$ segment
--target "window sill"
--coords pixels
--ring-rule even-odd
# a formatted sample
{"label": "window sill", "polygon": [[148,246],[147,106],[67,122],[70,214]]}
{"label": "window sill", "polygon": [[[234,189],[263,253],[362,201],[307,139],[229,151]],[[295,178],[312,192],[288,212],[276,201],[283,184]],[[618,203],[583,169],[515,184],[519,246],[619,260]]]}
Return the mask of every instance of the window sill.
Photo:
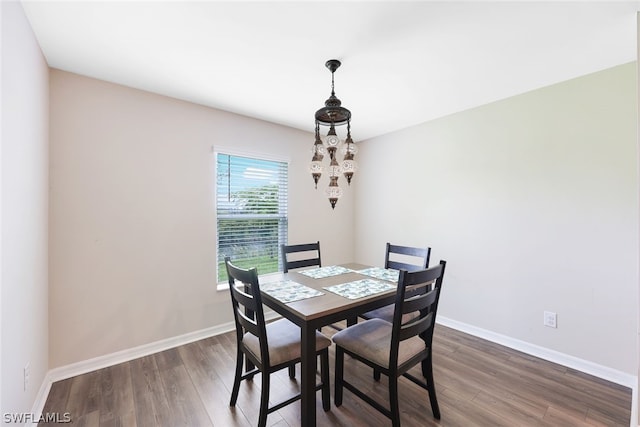
{"label": "window sill", "polygon": [[[260,283],[274,281],[282,278],[282,272],[274,272],[276,273],[271,273],[263,275],[259,275],[259,281]],[[226,283],[218,283],[216,289],[218,292],[223,291],[227,291],[229,288],[228,282]]]}

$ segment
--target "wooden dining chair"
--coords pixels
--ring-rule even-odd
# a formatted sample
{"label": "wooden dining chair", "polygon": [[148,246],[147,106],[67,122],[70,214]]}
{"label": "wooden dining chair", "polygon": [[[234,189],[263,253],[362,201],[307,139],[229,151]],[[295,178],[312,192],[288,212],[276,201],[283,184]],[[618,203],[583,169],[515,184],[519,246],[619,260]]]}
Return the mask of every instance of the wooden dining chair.
{"label": "wooden dining chair", "polygon": [[[433,414],[436,419],[440,419],[440,410],[437,402],[432,363],[432,341],[438,304],[446,265],[446,261],[440,261],[439,265],[427,269],[410,272],[401,269],[397,290],[393,320],[391,323],[378,318],[370,319],[347,328],[331,337],[336,346],[335,357],[335,390],[334,397],[336,407],[342,406],[344,387],[392,420],[393,427],[400,427],[400,420],[398,386],[398,377],[404,376],[428,391]],[[374,368],[374,370],[388,376],[389,398],[389,409],[344,379],[344,356],[345,352],[353,358]],[[420,362],[425,382],[407,372]],[[407,322],[403,322],[403,315],[414,312],[420,313]]]}
{"label": "wooden dining chair", "polygon": [[[295,370],[295,365],[301,360],[300,328],[288,320],[282,319],[269,323],[265,322],[259,282],[256,268],[243,269],[233,265],[227,256],[225,260],[236,328],[237,357],[234,382],[230,400],[230,406],[235,406],[238,397],[241,380],[250,380],[258,373],[262,373],[261,392],[258,426],[265,427],[268,414],[300,399],[302,395],[298,394],[282,402],[269,407],[270,374],[287,367],[291,378]],[[320,359],[321,382],[316,385],[316,390],[322,390],[322,404],[325,411],[330,410],[330,394],[328,349],[332,340],[316,331],[316,349]],[[247,357],[247,371],[243,374],[243,360]]]}
{"label": "wooden dining chair", "polygon": [[[423,248],[395,245],[388,243],[386,244],[385,265],[385,269],[391,269],[413,271],[422,269],[426,269],[429,265],[429,261],[431,248],[429,247]],[[359,316],[365,319],[378,318],[392,322],[394,310],[394,305],[389,305],[363,314]]]}
{"label": "wooden dining chair", "polygon": [[314,243],[290,245],[281,245],[281,250],[283,262],[283,272],[287,273],[290,269],[294,269],[313,266],[321,267],[320,241]]}
{"label": "wooden dining chair", "polygon": [[[281,249],[283,262],[283,272],[286,273],[291,269],[295,269],[314,266],[321,267],[320,241],[314,243],[290,245],[281,245]],[[330,327],[336,330],[342,330],[342,327],[336,324],[329,324]]]}

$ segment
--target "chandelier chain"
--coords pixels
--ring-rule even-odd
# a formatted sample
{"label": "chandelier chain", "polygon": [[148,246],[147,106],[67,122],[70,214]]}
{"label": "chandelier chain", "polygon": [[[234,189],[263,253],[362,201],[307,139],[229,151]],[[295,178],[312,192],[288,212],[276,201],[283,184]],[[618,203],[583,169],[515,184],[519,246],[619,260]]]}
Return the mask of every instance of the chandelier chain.
{"label": "chandelier chain", "polygon": [[334,72],[331,73],[332,77],[331,90],[331,95],[334,96],[335,96],[334,83]]}

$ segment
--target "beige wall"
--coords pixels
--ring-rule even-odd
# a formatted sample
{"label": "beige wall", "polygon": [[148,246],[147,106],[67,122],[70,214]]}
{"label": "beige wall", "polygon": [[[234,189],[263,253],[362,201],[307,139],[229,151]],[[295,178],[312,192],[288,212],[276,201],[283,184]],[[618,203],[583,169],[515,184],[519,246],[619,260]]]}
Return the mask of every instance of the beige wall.
{"label": "beige wall", "polygon": [[[1,332],[0,360],[1,364],[1,413],[29,412],[48,369],[48,330],[47,326],[48,300],[47,235],[48,197],[48,68],[19,2],[0,2],[2,51],[1,108],[1,219]],[[23,369],[28,363],[30,367],[30,381],[25,391],[23,382]]]}
{"label": "beige wall", "polygon": [[[361,262],[381,264],[385,242],[432,246],[432,261],[448,260],[447,273],[438,315],[635,376],[638,371],[637,325],[638,313],[638,189],[636,63],[630,63],[460,113],[364,142],[359,159],[363,167],[356,188],[356,259]],[[558,329],[545,328],[542,322],[544,310],[557,312]]]}
{"label": "beige wall", "polygon": [[213,200],[214,176],[212,146],[258,153],[290,159],[289,243],[321,240],[324,263],[348,262],[353,260],[352,232],[353,198],[349,190],[333,212],[321,191],[314,191],[313,182],[306,170],[314,137],[308,133],[56,70],[51,70],[51,130],[50,359],[53,368],[208,328],[232,320],[227,292],[215,292],[215,209]]}

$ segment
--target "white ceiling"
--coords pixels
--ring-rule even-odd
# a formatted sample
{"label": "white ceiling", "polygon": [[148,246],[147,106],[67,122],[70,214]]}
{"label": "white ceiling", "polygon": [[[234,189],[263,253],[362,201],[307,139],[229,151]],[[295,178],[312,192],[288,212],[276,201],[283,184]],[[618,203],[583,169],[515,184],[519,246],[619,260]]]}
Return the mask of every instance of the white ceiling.
{"label": "white ceiling", "polygon": [[327,59],[338,58],[343,65],[335,74],[335,93],[352,113],[352,133],[356,142],[510,96],[631,61],[636,59],[636,11],[640,10],[640,1],[572,2],[394,1],[334,1],[324,2],[302,1],[200,1],[192,2],[172,1],[21,1],[49,65],[56,68],[309,131],[314,130],[314,114],[330,93],[331,73],[323,66]]}

